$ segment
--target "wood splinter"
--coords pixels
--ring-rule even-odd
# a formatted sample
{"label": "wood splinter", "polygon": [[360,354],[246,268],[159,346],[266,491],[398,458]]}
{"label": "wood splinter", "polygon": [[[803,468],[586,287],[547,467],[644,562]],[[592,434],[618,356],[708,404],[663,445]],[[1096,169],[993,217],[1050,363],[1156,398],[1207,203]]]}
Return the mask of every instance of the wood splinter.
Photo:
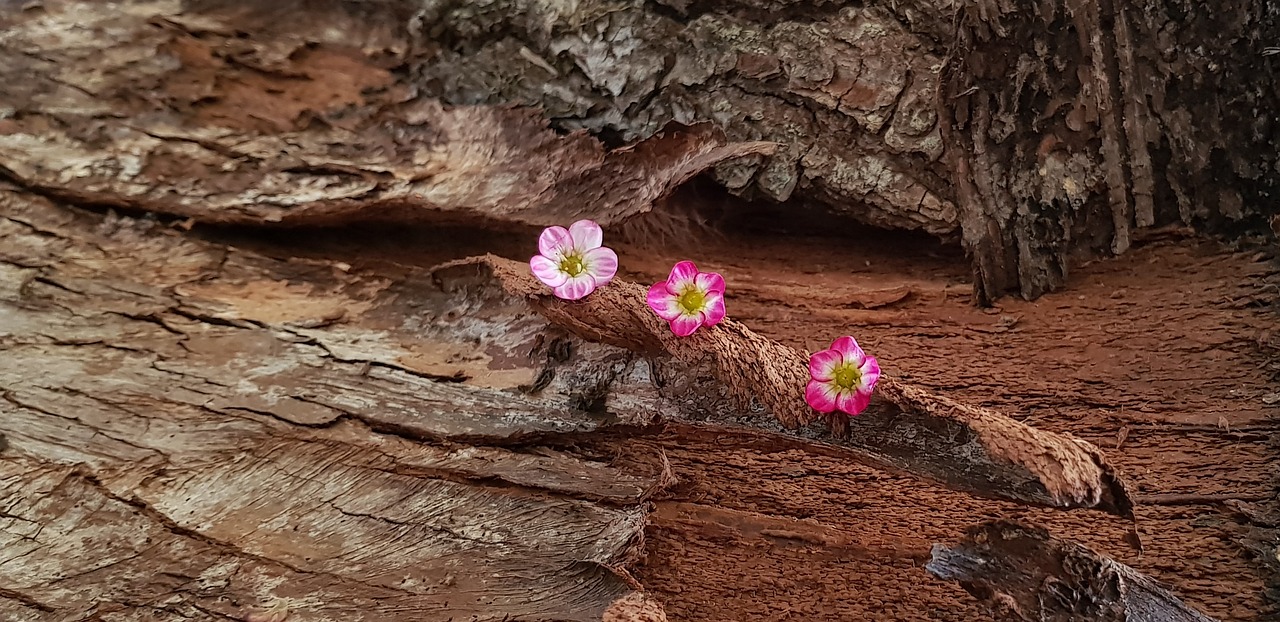
{"label": "wood splinter", "polygon": [[[802,395],[808,378],[807,354],[758,334],[730,318],[713,329],[689,338],[679,338],[645,305],[645,290],[640,284],[617,280],[581,301],[567,302],[557,299],[533,278],[525,264],[490,255],[447,263],[432,270],[435,280],[447,290],[498,284],[506,294],[521,298],[553,324],[582,338],[643,354],[684,382],[679,388],[667,390],[672,407],[662,415],[685,424],[725,426],[789,438],[813,449],[840,450],[862,462],[915,475],[973,494],[1061,508],[1093,508],[1132,518],[1132,501],[1124,483],[1096,446],[1070,436],[1036,429],[994,411],[965,405],[886,375],[879,382],[869,410],[858,417],[822,416],[808,407]],[[728,404],[715,398],[726,391]]]}

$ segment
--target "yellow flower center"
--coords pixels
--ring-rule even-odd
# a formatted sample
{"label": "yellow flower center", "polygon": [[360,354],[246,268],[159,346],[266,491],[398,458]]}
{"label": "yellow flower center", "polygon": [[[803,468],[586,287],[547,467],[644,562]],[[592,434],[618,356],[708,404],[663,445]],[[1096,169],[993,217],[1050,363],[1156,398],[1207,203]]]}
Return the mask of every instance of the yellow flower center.
{"label": "yellow flower center", "polygon": [[559,265],[560,271],[566,274],[570,277],[576,277],[585,272],[586,268],[585,264],[581,256],[576,254],[566,255],[561,259]]}
{"label": "yellow flower center", "polygon": [[861,370],[856,366],[850,363],[844,363],[836,368],[833,373],[833,383],[838,390],[843,391],[855,391],[860,383],[862,375]]}
{"label": "yellow flower center", "polygon": [[705,293],[699,290],[695,286],[691,286],[683,291],[677,298],[677,304],[685,314],[693,314],[702,310],[706,302],[706,297]]}

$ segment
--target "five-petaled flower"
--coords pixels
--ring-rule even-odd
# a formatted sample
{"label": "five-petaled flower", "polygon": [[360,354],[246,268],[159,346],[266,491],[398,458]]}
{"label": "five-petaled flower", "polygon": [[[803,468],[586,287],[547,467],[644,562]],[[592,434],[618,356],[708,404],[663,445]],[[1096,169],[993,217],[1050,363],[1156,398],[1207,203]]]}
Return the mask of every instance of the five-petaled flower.
{"label": "five-petaled flower", "polygon": [[829,349],[814,353],[810,359],[810,371],[811,379],[806,388],[805,399],[810,406],[822,413],[828,413],[839,410],[850,415],[857,415],[866,409],[869,404],[871,395],[880,376],[880,369],[876,359],[865,354],[852,336],[844,336],[835,340]]}
{"label": "five-petaled flower", "polygon": [[602,246],[603,232],[598,224],[590,220],[579,220],[566,229],[560,226],[547,227],[541,234],[538,241],[539,253],[530,259],[530,266],[534,275],[542,282],[552,288],[557,297],[568,300],[578,300],[611,281],[617,272],[618,258],[613,250]]}
{"label": "five-petaled flower", "polygon": [[654,283],[648,291],[647,302],[659,317],[669,322],[673,333],[682,337],[691,335],[701,326],[715,326],[725,317],[724,295],[726,283],[720,273],[700,273],[692,261],[681,261],[674,266],[665,282]]}

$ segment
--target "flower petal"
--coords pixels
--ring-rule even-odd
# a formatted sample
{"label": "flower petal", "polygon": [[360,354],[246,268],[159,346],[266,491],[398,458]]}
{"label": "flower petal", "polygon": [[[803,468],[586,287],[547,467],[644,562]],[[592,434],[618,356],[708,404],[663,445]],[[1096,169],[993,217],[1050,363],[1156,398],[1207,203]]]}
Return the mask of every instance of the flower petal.
{"label": "flower petal", "polygon": [[831,349],[835,350],[841,353],[844,361],[860,367],[863,363],[865,359],[865,354],[859,346],[854,338],[850,336],[844,336],[835,340],[831,345]]}
{"label": "flower petal", "polygon": [[576,277],[570,277],[561,285],[553,289],[553,291],[557,297],[567,300],[578,300],[585,297],[595,290],[597,286],[594,277],[587,273],[583,273]]}
{"label": "flower petal", "polygon": [[698,272],[695,264],[691,261],[686,260],[675,264],[671,270],[668,278],[666,282],[667,289],[673,294],[679,295],[686,288],[693,284]]}
{"label": "flower petal", "polygon": [[704,322],[704,314],[700,312],[692,315],[681,314],[670,322],[673,333],[681,337],[686,337],[694,333]]}
{"label": "flower petal", "polygon": [[838,351],[829,349],[815,353],[810,357],[809,370],[812,379],[823,382],[828,382],[834,379],[834,370],[843,363],[843,357]]}
{"label": "flower petal", "polygon": [[569,277],[561,271],[555,262],[542,255],[537,255],[530,259],[531,271],[538,280],[550,287],[557,287],[563,284]]}
{"label": "flower petal", "polygon": [[659,317],[669,322],[681,315],[676,296],[667,291],[666,285],[663,281],[652,285],[648,292],[646,301],[648,305]]}
{"label": "flower petal", "polygon": [[704,309],[706,316],[705,324],[712,327],[722,321],[725,316],[725,308],[723,294],[718,292],[707,293]]}
{"label": "flower petal", "polygon": [[711,272],[709,273],[696,273],[695,282],[699,290],[706,292],[715,292],[723,294],[725,290],[725,282],[722,276],[718,273]]}
{"label": "flower petal", "polygon": [[574,247],[580,251],[585,251],[601,247],[603,239],[603,232],[601,227],[595,222],[591,220],[579,220],[571,225],[569,229],[569,233],[572,239]]}
{"label": "flower petal", "polygon": [[805,395],[805,399],[808,405],[819,412],[826,413],[833,412],[837,406],[837,394],[833,389],[830,384],[816,380],[811,380],[806,387]]}
{"label": "flower petal", "polygon": [[586,251],[583,256],[586,271],[595,278],[597,287],[603,286],[612,280],[617,273],[618,259],[616,252],[606,247],[599,247]]}
{"label": "flower petal", "polygon": [[842,411],[850,415],[857,415],[864,411],[869,405],[871,396],[870,393],[854,392],[846,392],[840,394],[837,400],[837,408]]}
{"label": "flower petal", "polygon": [[566,250],[572,248],[573,240],[568,230],[560,226],[552,226],[545,229],[540,235],[538,243],[540,254],[554,261],[558,260]]}
{"label": "flower petal", "polygon": [[876,358],[868,356],[860,367],[861,377],[858,390],[869,393],[873,390],[881,375],[881,370]]}

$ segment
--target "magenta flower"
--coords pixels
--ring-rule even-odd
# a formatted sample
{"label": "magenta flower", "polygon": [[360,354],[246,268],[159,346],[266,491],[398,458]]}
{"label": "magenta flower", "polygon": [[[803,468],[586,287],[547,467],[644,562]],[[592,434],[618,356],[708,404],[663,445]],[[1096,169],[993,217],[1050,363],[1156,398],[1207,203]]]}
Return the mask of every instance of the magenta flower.
{"label": "magenta flower", "polygon": [[865,354],[852,336],[844,336],[835,340],[829,349],[814,353],[810,359],[811,380],[806,387],[805,399],[810,406],[822,413],[828,413],[838,410],[855,416],[867,409],[874,387],[880,378],[880,369],[876,359]]}
{"label": "magenta flower", "polygon": [[648,290],[647,303],[659,317],[669,322],[673,332],[680,337],[689,336],[702,326],[715,326],[725,317],[724,297],[725,281],[719,273],[701,273],[692,261],[681,261],[674,266],[665,282],[656,283]]}
{"label": "magenta flower", "polygon": [[579,220],[566,229],[560,226],[554,226],[544,229],[539,238],[539,254],[531,258],[530,265],[533,274],[542,282],[553,289],[553,293],[559,298],[567,300],[578,300],[611,281],[617,272],[618,258],[613,250],[602,246],[603,232],[598,224],[590,220]]}

